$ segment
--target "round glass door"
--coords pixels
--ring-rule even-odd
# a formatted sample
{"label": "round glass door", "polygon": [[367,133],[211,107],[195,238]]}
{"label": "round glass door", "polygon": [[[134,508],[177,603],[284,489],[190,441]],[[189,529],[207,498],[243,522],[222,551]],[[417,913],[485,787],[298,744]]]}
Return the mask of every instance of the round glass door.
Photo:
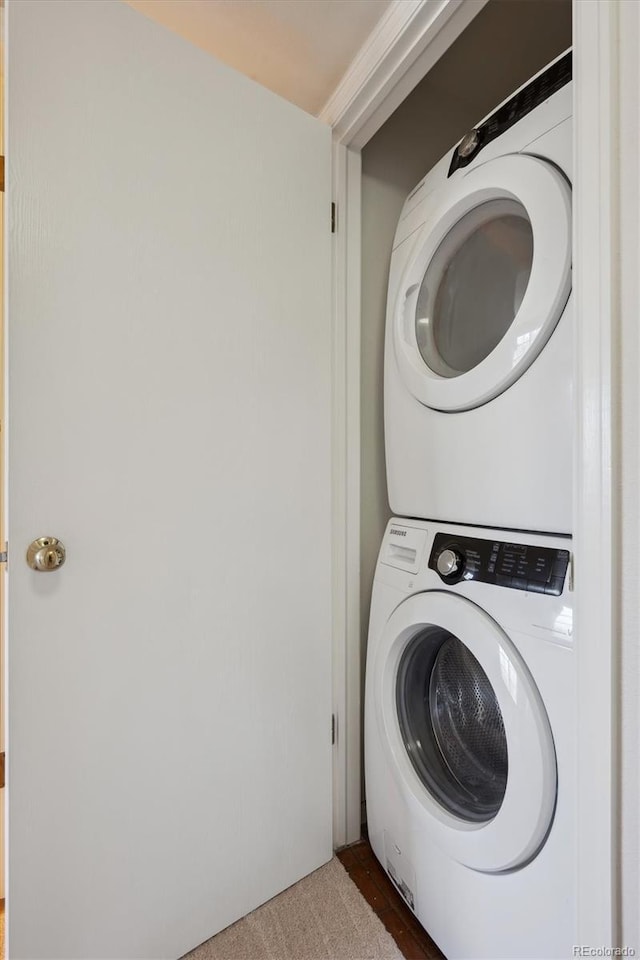
{"label": "round glass door", "polygon": [[508,766],[507,741],[503,719],[497,697],[486,674],[470,650],[454,635],[443,629],[432,627],[417,635],[406,647],[399,663],[396,686],[396,702],[402,739],[413,768],[424,786],[444,808],[455,816],[473,823],[485,823],[493,819],[501,807],[507,786]]}
{"label": "round glass door", "polygon": [[511,326],[520,308],[528,284],[533,262],[533,235],[530,221],[523,206],[515,200],[505,199],[484,202],[459,220],[437,249],[428,266],[418,294],[415,325],[418,348],[426,364],[442,377],[457,377],[474,368],[492,352]]}
{"label": "round glass door", "polygon": [[478,605],[449,591],[435,590],[410,596],[392,611],[366,665],[371,717],[377,726],[381,748],[398,791],[411,806],[421,825],[452,859],[479,871],[496,872],[513,869],[528,861],[541,848],[553,818],[557,786],[556,756],[549,720],[538,689],[521,654],[499,625]]}
{"label": "round glass door", "polygon": [[493,159],[466,174],[459,182],[444,184],[441,189],[425,199],[424,224],[415,236],[392,312],[395,353],[400,374],[408,390],[424,405],[447,413],[473,409],[499,396],[527,370],[547,343],[565,309],[571,290],[571,186],[552,164],[532,156],[514,155]]}

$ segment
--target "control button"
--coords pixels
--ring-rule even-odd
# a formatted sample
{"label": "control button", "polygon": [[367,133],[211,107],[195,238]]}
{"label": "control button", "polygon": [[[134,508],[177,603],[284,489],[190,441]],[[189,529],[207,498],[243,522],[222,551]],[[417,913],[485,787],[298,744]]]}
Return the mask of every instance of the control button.
{"label": "control button", "polygon": [[495,578],[496,585],[504,587],[512,587],[513,581],[513,576],[505,576],[501,574],[497,574]]}
{"label": "control button", "polygon": [[545,593],[551,595],[560,596],[563,590],[564,578],[562,577],[552,577],[548,584],[545,588]]}
{"label": "control button", "polygon": [[527,582],[526,578],[519,576],[513,577],[512,586],[513,589],[523,590],[527,590]]}
{"label": "control button", "polygon": [[461,568],[463,559],[460,554],[451,549],[445,549],[437,556],[436,566],[438,573],[443,577],[449,577],[455,575]]}
{"label": "control button", "polygon": [[565,576],[568,564],[568,557],[564,559],[556,559],[553,565],[552,570],[552,576]]}
{"label": "control button", "polygon": [[544,593],[545,591],[546,582],[535,579],[529,579],[527,582],[527,589],[529,592],[540,593]]}

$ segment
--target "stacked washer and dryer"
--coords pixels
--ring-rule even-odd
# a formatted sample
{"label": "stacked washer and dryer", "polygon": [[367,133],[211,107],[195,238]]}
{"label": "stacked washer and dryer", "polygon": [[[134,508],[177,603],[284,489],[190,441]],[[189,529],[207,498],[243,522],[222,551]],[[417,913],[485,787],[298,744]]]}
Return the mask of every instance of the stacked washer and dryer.
{"label": "stacked washer and dryer", "polygon": [[572,410],[574,377],[571,282],[571,166],[572,120],[571,52],[557,59],[486,118],[428,173],[406,200],[396,232],[390,271],[385,354],[385,435],[389,500],[395,516],[386,529],[375,574],[368,644],[365,713],[365,773],[369,837],[373,851],[418,919],[448,958],[567,958],[575,945],[576,663],[572,625]]}

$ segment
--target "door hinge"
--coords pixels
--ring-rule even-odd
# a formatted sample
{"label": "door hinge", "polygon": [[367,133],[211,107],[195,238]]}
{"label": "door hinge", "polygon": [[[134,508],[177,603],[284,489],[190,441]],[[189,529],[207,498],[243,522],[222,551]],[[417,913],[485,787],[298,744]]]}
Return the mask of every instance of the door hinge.
{"label": "door hinge", "polygon": [[335,746],[336,738],[336,719],[335,714],[332,714],[331,719],[331,744]]}
{"label": "door hinge", "polygon": [[337,215],[336,210],[336,203],[332,201],[331,206],[331,232],[332,234],[336,232],[336,219]]}
{"label": "door hinge", "polygon": [[7,563],[8,559],[8,543],[5,543],[4,548],[4,550],[0,552],[0,563]]}
{"label": "door hinge", "polygon": [[5,787],[5,751],[0,754],[0,789]]}

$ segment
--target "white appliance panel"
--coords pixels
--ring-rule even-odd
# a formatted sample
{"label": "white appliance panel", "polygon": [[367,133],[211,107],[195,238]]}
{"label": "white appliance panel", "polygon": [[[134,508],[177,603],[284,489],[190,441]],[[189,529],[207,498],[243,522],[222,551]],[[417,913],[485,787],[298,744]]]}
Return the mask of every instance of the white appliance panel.
{"label": "white appliance panel", "polygon": [[[396,515],[567,534],[572,525],[573,345],[574,304],[571,295],[571,87],[568,83],[481,150],[472,163],[448,176],[451,154],[442,159],[410,195],[399,221],[390,268],[384,370],[386,465],[390,507]],[[455,319],[455,302],[442,293],[460,254],[452,235],[466,214],[500,198],[511,198],[523,208],[533,230],[533,263],[514,302],[515,318],[503,334],[497,331],[477,356],[452,348],[446,339]],[[472,305],[480,304],[477,324],[483,323],[481,305],[489,309],[486,290],[467,305],[467,334],[459,333],[459,342],[468,341],[476,324]],[[449,259],[431,282],[424,269],[441,255],[442,243],[451,243]],[[509,240],[512,222],[525,222],[518,210],[504,211],[503,238]],[[478,229],[493,230],[497,219]],[[470,226],[469,243],[477,241]],[[434,357],[432,370],[424,358]],[[500,259],[497,275],[506,268]],[[479,190],[471,189],[476,176]]]}
{"label": "white appliance panel", "polygon": [[[499,530],[393,519],[386,530],[374,583],[368,648],[365,708],[365,765],[369,838],[375,853],[420,921],[450,960],[561,958],[569,956],[576,937],[574,808],[576,801],[575,740],[576,677],[571,592],[571,539]],[[463,640],[469,630],[456,612],[464,599],[491,619],[514,647],[539,696],[539,705],[551,731],[557,781],[553,807],[536,854],[511,869],[491,872],[466,863],[459,851],[474,848],[479,834],[497,829],[502,811],[488,823],[472,824],[455,818],[418,792],[408,764],[394,764],[388,704],[383,704],[379,679],[394,650],[391,637],[409,629],[424,629],[423,614],[436,608],[440,597],[450,601],[449,629]],[[444,543],[470,543],[474,539],[506,546],[498,552],[498,566],[513,562],[522,588],[522,571],[541,577],[538,592],[491,583],[486,558],[479,561],[480,574],[470,551],[457,582],[446,582],[434,567]],[[390,530],[404,527],[427,537],[423,562],[414,574],[382,562]],[[519,743],[520,755],[508,759],[519,766],[526,784],[528,744]],[[561,587],[554,566],[545,568],[547,551],[564,570]],[[502,821],[507,837],[517,831],[517,804],[512,822]],[[517,667],[509,679],[517,701]],[[451,842],[442,842],[447,830],[454,836]],[[513,706],[531,712],[521,700]],[[477,612],[474,622],[480,627],[482,618]],[[525,803],[520,808],[523,818],[527,815]],[[483,645],[481,629],[476,639]]]}

